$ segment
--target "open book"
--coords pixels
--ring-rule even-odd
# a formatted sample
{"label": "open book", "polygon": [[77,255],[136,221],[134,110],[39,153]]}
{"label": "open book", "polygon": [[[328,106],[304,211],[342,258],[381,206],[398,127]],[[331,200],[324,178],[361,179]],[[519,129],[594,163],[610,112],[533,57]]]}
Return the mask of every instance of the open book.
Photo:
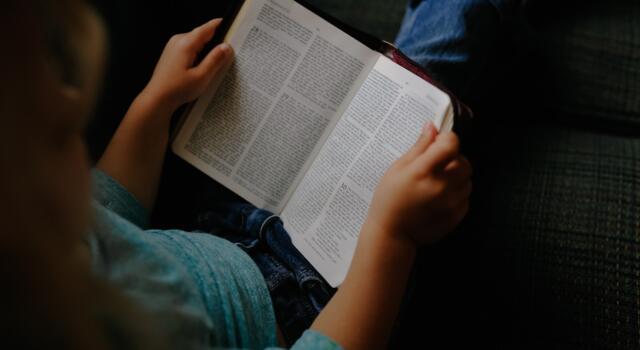
{"label": "open book", "polygon": [[294,245],[334,288],[342,283],[350,264],[360,229],[364,221],[375,188],[386,169],[416,141],[424,124],[430,119],[439,130],[451,130],[457,109],[452,97],[416,73],[416,67],[408,69],[393,61],[394,56],[381,53],[351,36],[299,3],[289,0],[246,0],[234,20],[225,39],[235,50],[236,58],[226,71],[189,110],[173,141],[173,152],[258,207],[268,209],[281,217]]}

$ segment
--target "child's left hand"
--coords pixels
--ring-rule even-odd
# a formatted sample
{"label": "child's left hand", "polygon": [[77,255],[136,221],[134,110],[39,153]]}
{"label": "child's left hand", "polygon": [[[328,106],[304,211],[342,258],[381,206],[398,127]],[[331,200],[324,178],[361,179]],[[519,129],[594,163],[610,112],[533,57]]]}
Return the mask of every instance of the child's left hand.
{"label": "child's left hand", "polygon": [[209,52],[201,62],[194,66],[199,53],[207,43],[212,39],[221,20],[215,19],[187,33],[173,36],[167,44],[156,66],[150,82],[132,104],[113,138],[98,164],[98,168],[113,177],[132,193],[149,211],[155,202],[162,166],[169,138],[169,128],[172,114],[183,104],[194,100],[200,96],[215,77],[233,56],[231,47],[226,44],[219,45]]}
{"label": "child's left hand", "polygon": [[172,112],[183,104],[193,101],[201,95],[212,80],[233,55],[231,47],[225,43],[218,45],[197,65],[194,64],[201,50],[213,37],[217,28],[221,24],[221,19],[214,19],[187,33],[174,35],[167,43],[154,71],[152,78],[141,94],[152,101],[155,105],[161,106]]}

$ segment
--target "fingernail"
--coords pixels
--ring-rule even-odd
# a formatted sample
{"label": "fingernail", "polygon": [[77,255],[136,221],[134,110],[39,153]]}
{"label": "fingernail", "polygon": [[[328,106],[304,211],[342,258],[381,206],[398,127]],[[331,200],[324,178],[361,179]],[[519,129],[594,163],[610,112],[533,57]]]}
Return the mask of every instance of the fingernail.
{"label": "fingernail", "polygon": [[424,126],[422,132],[424,135],[428,135],[432,133],[434,130],[435,129],[432,122],[430,121],[428,121]]}
{"label": "fingernail", "polygon": [[231,50],[231,46],[227,43],[222,43],[219,48],[222,52],[226,54],[230,52]]}

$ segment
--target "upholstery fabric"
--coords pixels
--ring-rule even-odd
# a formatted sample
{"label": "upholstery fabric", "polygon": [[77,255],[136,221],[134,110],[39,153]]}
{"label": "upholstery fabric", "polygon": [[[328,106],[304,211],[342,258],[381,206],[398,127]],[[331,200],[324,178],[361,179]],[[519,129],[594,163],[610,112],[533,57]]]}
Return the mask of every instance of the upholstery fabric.
{"label": "upholstery fabric", "polygon": [[545,96],[541,100],[570,117],[577,117],[590,123],[598,130],[603,123],[612,124],[608,126],[618,130],[631,127],[640,135],[640,2],[623,0],[613,1],[582,1],[558,11],[556,6],[539,5],[527,15],[522,44],[527,47],[530,67],[534,68],[538,81],[539,95]]}
{"label": "upholstery fabric", "polygon": [[[621,136],[602,135],[550,126],[531,127],[528,132],[505,129],[503,135],[513,135],[494,143],[493,152],[502,156],[487,161],[483,166],[488,169],[486,218],[484,222],[488,248],[496,259],[496,287],[506,299],[503,305],[511,315],[511,343],[581,349],[594,347],[633,348],[640,344],[639,314],[640,290],[640,139]],[[504,153],[505,144],[509,144],[509,151]]]}

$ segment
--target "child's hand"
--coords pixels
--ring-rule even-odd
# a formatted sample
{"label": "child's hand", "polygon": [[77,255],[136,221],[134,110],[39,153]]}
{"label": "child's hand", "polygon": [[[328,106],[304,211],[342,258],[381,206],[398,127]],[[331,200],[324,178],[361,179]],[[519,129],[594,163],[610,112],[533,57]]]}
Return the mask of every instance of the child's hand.
{"label": "child's hand", "polygon": [[198,54],[212,38],[221,21],[217,18],[187,33],[174,36],[169,40],[158,62],[150,82],[132,104],[97,166],[102,170],[117,180],[135,196],[150,211],[154,204],[163,163],[169,139],[169,128],[172,115],[179,106],[200,96],[213,79],[229,61],[232,56],[232,50],[227,44],[222,44],[211,50],[201,62],[194,66]]}
{"label": "child's hand", "polygon": [[471,190],[471,165],[459,152],[459,142],[455,133],[447,132],[439,135],[430,122],[425,128],[417,143],[404,155],[391,166],[376,189],[365,225],[369,229],[389,237],[404,239],[416,244],[432,243],[440,239],[458,225],[468,211],[468,200]]}
{"label": "child's hand", "polygon": [[214,48],[198,65],[194,66],[195,61],[205,44],[212,39],[222,19],[214,19],[188,33],[174,35],[168,42],[155,68],[152,78],[141,95],[171,111],[175,111],[180,105],[194,100],[200,96],[215,76],[232,56],[232,48],[226,43],[221,44]]}

